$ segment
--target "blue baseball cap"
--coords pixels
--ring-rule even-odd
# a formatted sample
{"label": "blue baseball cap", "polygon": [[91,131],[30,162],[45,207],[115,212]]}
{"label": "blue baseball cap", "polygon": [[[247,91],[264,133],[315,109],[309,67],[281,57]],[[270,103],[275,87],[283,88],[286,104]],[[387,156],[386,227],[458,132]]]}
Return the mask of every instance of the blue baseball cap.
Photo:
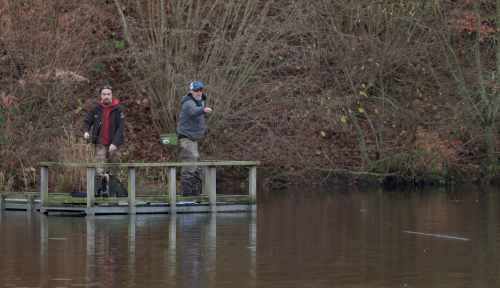
{"label": "blue baseball cap", "polygon": [[203,88],[203,84],[199,81],[195,81],[190,84],[190,89],[195,90],[200,89],[198,88]]}

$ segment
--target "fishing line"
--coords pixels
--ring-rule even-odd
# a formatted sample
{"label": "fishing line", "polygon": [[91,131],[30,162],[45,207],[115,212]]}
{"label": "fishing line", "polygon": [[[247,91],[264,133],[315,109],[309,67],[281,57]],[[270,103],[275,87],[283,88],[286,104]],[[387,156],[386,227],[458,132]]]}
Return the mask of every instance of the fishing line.
{"label": "fishing line", "polygon": [[432,236],[446,238],[451,239],[455,239],[465,241],[469,241],[469,239],[465,238],[450,236],[435,234],[424,233],[420,232],[408,231],[401,231],[403,232],[412,234],[416,234]]}
{"label": "fishing line", "polygon": [[242,119],[257,123],[257,124],[262,126],[266,128],[267,129],[271,129],[270,127],[259,122],[251,119],[239,116],[232,114],[220,112],[214,111],[212,109],[212,113],[215,113],[225,115]]}
{"label": "fishing line", "polygon": [[465,241],[469,241],[470,239],[459,237],[450,236],[437,234],[426,233],[411,231],[407,231],[403,230],[398,227],[391,224],[385,221],[381,220],[370,213],[366,210],[362,209],[351,202],[348,198],[336,191],[329,187],[330,190],[336,194],[340,196],[346,200],[350,205],[366,214],[375,220],[379,222],[389,226],[403,233],[416,234],[429,236],[433,236],[443,238],[459,240]]}
{"label": "fishing line", "polygon": [[91,135],[89,133],[89,137],[93,137],[88,139],[87,140],[86,138],[82,136],[84,139],[85,140],[88,142],[86,143],[90,143],[91,139],[96,138],[96,139],[100,139],[102,137]]}

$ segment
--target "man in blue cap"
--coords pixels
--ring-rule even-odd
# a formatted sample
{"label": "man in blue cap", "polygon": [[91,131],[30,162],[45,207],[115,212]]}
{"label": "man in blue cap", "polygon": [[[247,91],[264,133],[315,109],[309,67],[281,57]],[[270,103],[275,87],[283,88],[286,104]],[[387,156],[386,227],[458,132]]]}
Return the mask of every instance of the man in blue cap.
{"label": "man in blue cap", "polygon": [[[197,142],[203,138],[206,127],[207,119],[206,115],[211,113],[212,109],[203,106],[207,99],[203,92],[203,85],[200,81],[193,81],[190,85],[189,93],[181,99],[182,109],[180,113],[177,131],[179,135],[179,154],[181,162],[202,162],[198,152],[198,146]],[[181,176],[182,192],[182,196],[186,197],[191,196],[200,196],[198,188],[198,185],[201,180],[201,168],[197,166],[183,166]]]}

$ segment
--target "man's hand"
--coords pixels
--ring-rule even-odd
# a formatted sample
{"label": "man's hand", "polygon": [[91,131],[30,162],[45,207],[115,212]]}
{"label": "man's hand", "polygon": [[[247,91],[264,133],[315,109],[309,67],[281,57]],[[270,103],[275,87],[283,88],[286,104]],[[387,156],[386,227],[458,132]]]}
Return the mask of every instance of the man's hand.
{"label": "man's hand", "polygon": [[85,139],[89,139],[90,137],[89,133],[87,131],[85,134],[84,132],[84,137]]}
{"label": "man's hand", "polygon": [[207,107],[205,109],[204,107],[204,111],[206,114],[210,114],[212,111],[212,109]]}
{"label": "man's hand", "polygon": [[109,152],[115,151],[117,148],[115,145],[111,144],[109,147]]}

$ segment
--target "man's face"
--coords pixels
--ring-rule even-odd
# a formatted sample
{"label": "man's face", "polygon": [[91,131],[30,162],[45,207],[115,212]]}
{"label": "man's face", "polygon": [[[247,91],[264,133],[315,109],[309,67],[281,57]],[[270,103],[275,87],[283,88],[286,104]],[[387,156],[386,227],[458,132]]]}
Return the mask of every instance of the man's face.
{"label": "man's face", "polygon": [[111,104],[112,102],[112,91],[109,89],[103,89],[101,92],[101,98],[103,105],[105,105],[106,106]]}
{"label": "man's face", "polygon": [[203,89],[204,88],[199,88],[196,90],[190,89],[190,93],[198,100],[201,99],[203,92],[202,93]]}

